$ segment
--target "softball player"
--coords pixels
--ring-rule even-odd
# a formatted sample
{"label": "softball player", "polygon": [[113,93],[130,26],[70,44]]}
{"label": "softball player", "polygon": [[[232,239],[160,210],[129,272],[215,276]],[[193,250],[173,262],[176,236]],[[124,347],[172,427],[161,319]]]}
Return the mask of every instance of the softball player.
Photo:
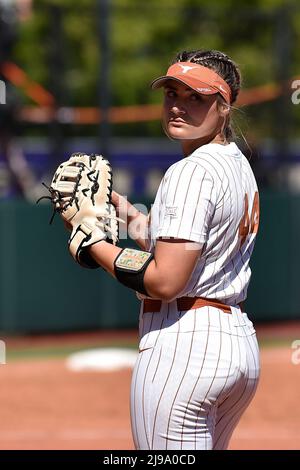
{"label": "softball player", "polygon": [[164,88],[163,125],[168,136],[181,142],[184,158],[168,169],[159,187],[149,218],[139,213],[117,193],[113,193],[113,203],[117,206],[120,216],[128,215],[129,230],[136,224],[145,226],[145,235],[138,238],[137,242],[144,251],[118,248],[102,241],[89,248],[93,258],[121,282],[137,291],[141,297],[139,354],[133,374],[131,392],[131,416],[133,437],[137,449],[226,449],[234,429],[255,394],[259,376],[259,354],[255,331],[243,308],[250,277],[249,263],[259,225],[259,201],[257,185],[248,161],[234,142],[230,122],[231,107],[237,97],[240,87],[240,73],[234,62],[226,55],[218,51],[194,51],[180,53],[165,75],[153,81],[152,88]]}

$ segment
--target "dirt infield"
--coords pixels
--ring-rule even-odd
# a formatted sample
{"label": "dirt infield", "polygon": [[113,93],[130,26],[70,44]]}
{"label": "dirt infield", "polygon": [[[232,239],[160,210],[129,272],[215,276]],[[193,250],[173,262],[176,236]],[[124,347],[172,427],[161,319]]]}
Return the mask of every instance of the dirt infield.
{"label": "dirt infield", "polygon": [[[0,449],[133,449],[130,428],[129,406],[130,370],[124,370],[117,372],[70,372],[65,366],[65,359],[45,359],[15,360],[1,367],[1,381],[0,396],[1,410]],[[267,347],[261,349],[262,374],[257,394],[236,430],[230,445],[230,449],[300,449],[300,430],[299,385],[300,365],[293,364],[291,359],[293,351],[289,346]]]}

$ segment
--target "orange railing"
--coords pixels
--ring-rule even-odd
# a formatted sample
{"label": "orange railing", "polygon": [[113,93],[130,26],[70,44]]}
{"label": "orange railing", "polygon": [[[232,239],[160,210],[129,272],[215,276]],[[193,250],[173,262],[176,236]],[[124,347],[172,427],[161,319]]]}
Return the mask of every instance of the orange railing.
{"label": "orange railing", "polygon": [[[39,84],[31,80],[25,72],[15,64],[10,62],[7,62],[2,65],[1,70],[2,75],[9,81],[17,87],[21,88],[27,96],[31,98],[38,106],[26,106],[21,109],[19,113],[19,118],[24,121],[40,124],[47,123],[55,119],[61,123],[84,124],[96,124],[100,122],[102,117],[101,112],[97,107],[55,107],[55,97]],[[149,104],[147,105],[137,105],[117,107],[111,107],[108,112],[108,118],[111,123],[123,123],[161,120],[161,104]],[[242,90],[237,101],[237,106],[246,106],[258,104],[276,99],[281,95],[292,90],[291,83],[295,80],[299,80],[300,76],[298,75],[283,83],[273,83]]]}

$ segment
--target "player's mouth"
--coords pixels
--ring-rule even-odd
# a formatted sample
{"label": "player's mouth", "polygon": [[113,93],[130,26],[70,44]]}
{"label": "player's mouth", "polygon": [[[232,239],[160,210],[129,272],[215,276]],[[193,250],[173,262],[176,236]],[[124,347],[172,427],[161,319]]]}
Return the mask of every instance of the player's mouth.
{"label": "player's mouth", "polygon": [[179,127],[183,125],[184,124],[188,124],[183,119],[179,118],[170,118],[169,120],[169,124],[171,124],[177,127]]}

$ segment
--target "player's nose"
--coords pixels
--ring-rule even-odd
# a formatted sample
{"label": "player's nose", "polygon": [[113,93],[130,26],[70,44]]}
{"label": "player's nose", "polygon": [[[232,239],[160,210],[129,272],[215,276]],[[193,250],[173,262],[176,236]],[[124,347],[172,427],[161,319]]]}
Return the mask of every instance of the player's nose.
{"label": "player's nose", "polygon": [[179,116],[185,114],[186,112],[185,108],[179,103],[178,102],[174,102],[171,107],[170,110],[174,115]]}

